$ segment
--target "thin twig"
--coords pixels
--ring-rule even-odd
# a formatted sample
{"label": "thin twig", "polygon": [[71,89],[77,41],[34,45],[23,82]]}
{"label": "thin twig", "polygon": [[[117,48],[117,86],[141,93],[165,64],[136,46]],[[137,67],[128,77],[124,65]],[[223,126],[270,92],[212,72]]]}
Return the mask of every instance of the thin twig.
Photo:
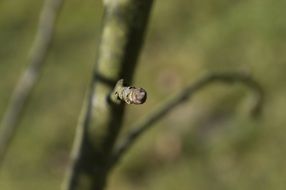
{"label": "thin twig", "polygon": [[31,54],[30,63],[19,80],[13,93],[8,107],[1,122],[0,135],[0,163],[3,161],[5,154],[12,139],[15,133],[20,116],[25,105],[32,90],[35,85],[40,74],[41,69],[45,61],[46,56],[51,44],[52,38],[54,31],[56,21],[63,3],[63,0],[46,0],[44,3],[39,22],[38,30],[33,44],[31,50]]}
{"label": "thin twig", "polygon": [[192,96],[201,90],[202,88],[207,86],[216,82],[229,83],[239,82],[245,85],[255,93],[256,97],[256,101],[251,112],[254,117],[260,112],[263,101],[263,92],[261,86],[253,79],[247,75],[243,73],[214,73],[205,75],[194,83],[193,83],[188,86],[178,94],[172,98],[162,104],[156,109],[141,120],[133,126],[123,141],[114,151],[111,163],[112,168],[130,148],[143,133],[150,129],[152,125],[158,121],[167,114],[180,104],[186,101]]}

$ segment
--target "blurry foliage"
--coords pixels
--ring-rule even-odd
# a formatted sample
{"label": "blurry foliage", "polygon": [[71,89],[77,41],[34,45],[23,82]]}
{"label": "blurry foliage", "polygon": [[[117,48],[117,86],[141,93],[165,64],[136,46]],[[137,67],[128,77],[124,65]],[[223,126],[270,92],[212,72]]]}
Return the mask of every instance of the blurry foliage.
{"label": "blurry foliage", "polygon": [[[215,1],[183,0],[176,1],[167,0],[155,2],[147,38],[136,74],[136,84],[147,89],[149,97],[147,103],[141,106],[129,106],[126,116],[126,130],[130,124],[150,110],[162,100],[179,90],[205,71],[239,70],[248,72],[261,82],[267,93],[267,100],[263,114],[257,121],[248,117],[251,99],[245,88],[237,86],[214,85],[204,90],[186,104],[181,106],[157,124],[156,128],[149,131],[133,148],[114,172],[110,179],[109,190],[147,190],[227,189],[270,189],[281,190],[286,188],[286,167],[284,163],[286,155],[285,143],[286,121],[284,110],[286,106],[285,92],[286,46],[285,0],[238,0],[219,0]],[[53,47],[49,54],[42,76],[34,91],[20,123],[20,127],[9,151],[0,174],[0,189],[11,190],[58,189],[62,180],[84,94],[90,78],[95,59],[102,14],[102,5],[100,1],[91,1],[70,0],[65,3],[53,42]],[[32,0],[19,1],[13,0],[0,0],[0,118],[3,114],[12,91],[20,74],[27,64],[29,50],[34,37],[42,1]]]}

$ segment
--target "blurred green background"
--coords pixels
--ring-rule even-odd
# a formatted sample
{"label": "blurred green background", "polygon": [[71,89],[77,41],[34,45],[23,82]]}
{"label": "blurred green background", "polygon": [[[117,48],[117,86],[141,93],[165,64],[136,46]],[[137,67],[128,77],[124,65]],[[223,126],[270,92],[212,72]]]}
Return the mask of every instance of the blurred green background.
{"label": "blurred green background", "polygon": [[[286,0],[208,0],[204,1],[194,0],[166,0],[155,2],[144,47],[136,73],[135,84],[148,90],[148,101],[142,106],[128,106],[123,134],[135,120],[143,116],[162,101],[178,91],[201,75],[204,71],[241,71],[249,73],[260,82],[266,92],[266,101],[262,115],[256,120],[248,116],[253,98],[246,88],[240,85],[229,86],[216,84],[203,90],[187,103],[177,108],[143,136],[123,160],[110,177],[107,190],[179,190],[267,189],[286,190],[286,139],[285,116],[286,106],[285,87],[286,74],[286,19]],[[58,22],[52,46],[41,76],[25,109],[16,135],[9,150],[0,174],[0,190],[38,190],[59,189],[67,162],[78,118],[85,92],[88,86],[96,56],[103,10],[101,1],[91,0],[70,0],[65,3]],[[21,74],[28,64],[28,55],[35,35],[39,14],[44,1],[37,0],[0,0],[0,119],[6,109],[12,92]]]}

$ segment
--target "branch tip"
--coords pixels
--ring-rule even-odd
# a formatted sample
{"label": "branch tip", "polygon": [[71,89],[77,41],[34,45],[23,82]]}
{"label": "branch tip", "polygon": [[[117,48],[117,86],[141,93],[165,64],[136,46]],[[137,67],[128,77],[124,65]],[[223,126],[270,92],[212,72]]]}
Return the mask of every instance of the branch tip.
{"label": "branch tip", "polygon": [[119,103],[123,101],[128,104],[134,104],[136,105],[145,103],[145,102],[147,98],[147,93],[143,88],[139,88],[132,86],[124,86],[124,80],[122,79],[120,79],[116,84],[113,91],[111,95],[111,100],[115,103]]}

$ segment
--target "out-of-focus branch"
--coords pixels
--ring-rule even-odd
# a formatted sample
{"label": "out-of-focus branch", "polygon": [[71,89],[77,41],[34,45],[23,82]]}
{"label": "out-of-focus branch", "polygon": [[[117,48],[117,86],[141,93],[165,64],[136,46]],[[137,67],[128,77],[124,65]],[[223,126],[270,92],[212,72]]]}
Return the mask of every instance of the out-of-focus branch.
{"label": "out-of-focus branch", "polygon": [[32,89],[35,85],[40,74],[41,69],[43,66],[48,50],[50,47],[55,26],[56,21],[63,3],[63,0],[46,0],[44,3],[39,22],[37,33],[30,53],[30,63],[19,80],[13,93],[10,102],[7,109],[1,122],[0,135],[0,164],[4,158],[6,152],[15,132],[20,117],[24,106],[27,101]]}
{"label": "out-of-focus branch", "polygon": [[156,109],[141,120],[133,126],[123,141],[115,150],[111,161],[111,165],[114,166],[120,159],[130,148],[141,135],[149,129],[150,129],[152,125],[158,121],[167,114],[180,104],[186,101],[198,92],[203,88],[207,86],[216,82],[227,83],[232,83],[237,82],[241,83],[246,86],[253,91],[256,97],[256,101],[251,111],[251,115],[255,116],[259,113],[263,104],[263,91],[260,85],[253,79],[249,76],[243,73],[214,73],[212,74],[207,74],[203,76],[198,80],[188,86],[184,89],[178,94],[172,98],[163,103]]}

